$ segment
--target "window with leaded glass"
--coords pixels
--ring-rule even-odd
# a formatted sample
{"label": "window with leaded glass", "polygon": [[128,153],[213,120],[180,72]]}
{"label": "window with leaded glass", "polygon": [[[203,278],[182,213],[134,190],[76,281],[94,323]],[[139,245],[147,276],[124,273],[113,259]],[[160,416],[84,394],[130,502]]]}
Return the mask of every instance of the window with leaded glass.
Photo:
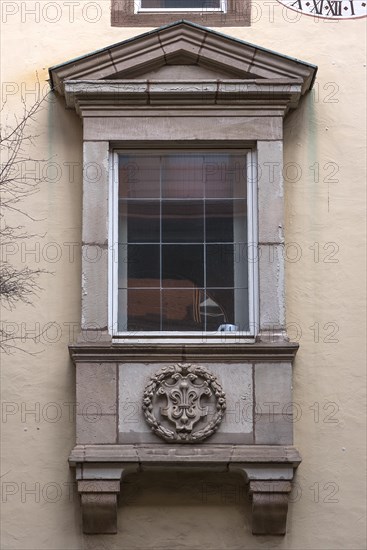
{"label": "window with leaded glass", "polygon": [[117,153],[116,163],[117,183],[116,227],[118,266],[116,272],[115,307],[117,311],[117,331],[178,332],[215,332],[226,327],[243,332],[250,331],[251,318],[252,288],[249,266],[249,246],[254,245],[249,239],[249,212],[251,217],[248,188],[249,152],[236,150],[228,152],[175,152]]}

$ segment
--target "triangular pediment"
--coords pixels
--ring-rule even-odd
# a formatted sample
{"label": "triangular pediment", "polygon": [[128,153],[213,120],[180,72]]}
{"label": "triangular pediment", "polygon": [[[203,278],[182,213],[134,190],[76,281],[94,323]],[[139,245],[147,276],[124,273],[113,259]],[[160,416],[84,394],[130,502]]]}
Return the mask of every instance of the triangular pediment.
{"label": "triangular pediment", "polygon": [[63,95],[65,81],[83,80],[87,81],[120,80],[194,80],[261,80],[283,80],[302,82],[302,95],[312,86],[317,68],[313,65],[222,34],[202,26],[185,21],[180,21],[86,55],[54,67],[49,70],[53,88]]}

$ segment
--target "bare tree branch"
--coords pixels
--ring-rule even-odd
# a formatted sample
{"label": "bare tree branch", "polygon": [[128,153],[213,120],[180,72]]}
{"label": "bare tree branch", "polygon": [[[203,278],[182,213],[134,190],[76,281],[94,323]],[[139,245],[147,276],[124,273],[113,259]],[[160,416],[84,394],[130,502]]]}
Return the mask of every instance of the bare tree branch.
{"label": "bare tree branch", "polygon": [[[45,178],[37,171],[44,159],[33,158],[29,153],[29,148],[34,145],[38,135],[33,133],[31,129],[47,95],[28,107],[22,98],[23,112],[21,117],[13,116],[13,124],[9,124],[9,117],[5,118],[5,123],[0,126],[0,153],[1,157],[0,174],[0,246],[1,256],[3,260],[0,265],[0,305],[10,311],[21,303],[30,305],[41,289],[38,278],[43,274],[48,272],[44,269],[10,263],[6,257],[9,245],[13,244],[20,240],[33,239],[36,235],[28,232],[21,224],[10,225],[7,219],[7,214],[33,221],[38,221],[25,209],[23,201],[27,198],[38,193]],[[4,328],[0,328],[0,352],[11,353],[18,350],[29,353],[17,344],[18,339],[24,342],[24,337],[19,338]],[[39,339],[37,335],[25,338],[36,343]],[[27,170],[27,163],[34,163],[35,171]],[[0,111],[4,110],[5,103]]]}

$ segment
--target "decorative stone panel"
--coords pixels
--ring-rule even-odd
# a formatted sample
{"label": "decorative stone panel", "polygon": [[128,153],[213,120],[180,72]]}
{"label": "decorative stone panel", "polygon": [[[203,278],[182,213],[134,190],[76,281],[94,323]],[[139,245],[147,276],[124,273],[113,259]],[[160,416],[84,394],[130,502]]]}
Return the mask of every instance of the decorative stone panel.
{"label": "decorative stone panel", "polygon": [[[251,364],[232,363],[227,365],[224,372],[223,364],[211,363],[204,368],[215,377],[225,395],[226,406],[221,415],[221,420],[218,424],[214,433],[201,442],[206,445],[228,443],[237,444],[253,443],[253,424],[252,420],[253,406],[253,373]],[[119,364],[119,443],[160,443],[159,439],[153,432],[144,415],[143,404],[143,391],[147,386],[152,378],[160,369],[175,366],[174,364],[164,367],[162,363],[154,363],[150,364]],[[215,415],[217,404],[212,395],[210,400],[203,400],[208,406],[207,417],[198,423],[203,427],[207,420],[211,421]],[[169,428],[169,423],[162,418],[162,414],[157,410],[157,418]],[[203,364],[194,363],[194,368]],[[165,400],[161,398],[163,409]]]}

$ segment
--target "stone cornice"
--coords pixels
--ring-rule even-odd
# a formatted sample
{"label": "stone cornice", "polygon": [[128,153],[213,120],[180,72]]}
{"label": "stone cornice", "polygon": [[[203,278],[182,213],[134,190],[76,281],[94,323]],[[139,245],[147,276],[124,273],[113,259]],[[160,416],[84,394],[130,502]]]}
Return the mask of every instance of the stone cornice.
{"label": "stone cornice", "polygon": [[116,116],[116,111],[134,106],[148,106],[152,108],[160,106],[168,107],[207,106],[220,110],[227,106],[234,107],[238,110],[248,109],[252,111],[257,110],[260,116],[263,110],[274,111],[284,113],[290,108],[296,108],[302,93],[302,82],[298,79],[256,80],[221,80],[164,81],[140,80],[135,81],[119,80],[88,81],[72,80],[65,82],[65,95],[67,106],[75,109],[81,114],[95,110],[102,111],[108,116]]}

